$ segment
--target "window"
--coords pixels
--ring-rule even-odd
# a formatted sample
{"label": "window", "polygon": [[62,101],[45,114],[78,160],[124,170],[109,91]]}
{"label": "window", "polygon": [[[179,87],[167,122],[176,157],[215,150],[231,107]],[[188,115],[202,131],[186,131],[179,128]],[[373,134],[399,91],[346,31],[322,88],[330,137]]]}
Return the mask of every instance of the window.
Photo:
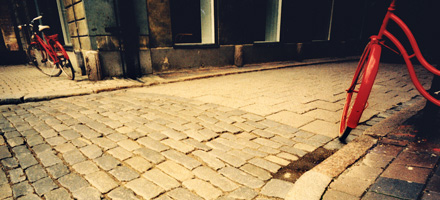
{"label": "window", "polygon": [[334,0],[322,0],[317,2],[319,2],[319,3],[315,5],[314,10],[313,17],[313,36],[312,40],[317,41],[326,41],[330,40],[331,34],[332,22],[333,18]]}
{"label": "window", "polygon": [[171,6],[172,28],[174,43],[178,45],[183,44],[187,45],[190,44],[215,44],[215,21],[214,0],[173,0],[171,2]]}
{"label": "window", "polygon": [[70,34],[67,27],[68,27],[67,22],[66,14],[66,10],[64,5],[63,0],[57,0],[57,5],[60,22],[61,27],[64,40],[64,44],[67,45],[72,45],[71,41]]}
{"label": "window", "polygon": [[256,0],[255,3],[256,28],[255,37],[255,42],[280,42],[280,34],[281,14],[281,10],[282,0]]}

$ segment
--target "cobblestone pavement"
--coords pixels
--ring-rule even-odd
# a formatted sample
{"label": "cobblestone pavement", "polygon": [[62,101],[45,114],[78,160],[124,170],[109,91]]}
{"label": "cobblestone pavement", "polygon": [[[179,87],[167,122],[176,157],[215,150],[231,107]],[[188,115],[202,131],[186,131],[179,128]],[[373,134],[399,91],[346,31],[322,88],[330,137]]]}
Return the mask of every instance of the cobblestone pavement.
{"label": "cobblestone pavement", "polygon": [[[349,82],[355,63],[350,62],[290,68],[234,75],[148,87],[130,89],[44,101],[0,106],[0,166],[0,198],[45,199],[206,199],[283,199],[293,183],[271,178],[272,174],[291,162],[321,146],[331,149],[340,148],[341,144],[335,141],[338,120],[344,97],[343,90]],[[371,126],[378,118],[386,117],[386,110],[401,102],[405,102],[417,96],[402,65],[385,64],[380,72],[369,107],[369,117],[380,114],[359,128]],[[430,81],[430,76],[422,75],[424,82]],[[355,136],[361,131],[354,131]]]}
{"label": "cobblestone pavement", "polygon": [[[437,117],[436,125],[424,130],[420,126],[420,121],[426,120],[420,113],[408,120],[379,141],[377,145],[368,151],[366,155],[343,173],[332,182],[323,196],[323,200],[329,200],[344,199],[348,200],[355,199],[369,200],[382,199],[392,200],[405,199],[416,199],[429,200],[440,199],[440,162],[439,158],[440,154],[439,117]],[[428,129],[432,135],[428,134]]]}

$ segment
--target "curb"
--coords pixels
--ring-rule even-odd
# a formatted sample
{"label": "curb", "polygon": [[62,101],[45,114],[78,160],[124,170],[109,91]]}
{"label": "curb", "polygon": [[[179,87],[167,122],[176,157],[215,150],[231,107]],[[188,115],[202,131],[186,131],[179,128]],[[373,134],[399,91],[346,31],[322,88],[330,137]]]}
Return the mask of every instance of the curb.
{"label": "curb", "polygon": [[409,118],[415,115],[418,111],[422,109],[425,104],[426,100],[422,99],[410,106],[405,108],[371,127],[365,130],[363,134],[346,145],[321,163],[305,173],[297,180],[286,196],[285,200],[319,200],[325,192],[331,181],[342,173],[350,166],[365,155],[369,149],[377,144],[378,138],[383,137],[396,128]]}

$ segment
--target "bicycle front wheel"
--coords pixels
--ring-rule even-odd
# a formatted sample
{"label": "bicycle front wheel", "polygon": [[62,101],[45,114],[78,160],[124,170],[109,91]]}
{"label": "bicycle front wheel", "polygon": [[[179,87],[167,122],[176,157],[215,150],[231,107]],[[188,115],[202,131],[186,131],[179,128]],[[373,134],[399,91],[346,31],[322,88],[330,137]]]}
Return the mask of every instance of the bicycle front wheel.
{"label": "bicycle front wheel", "polygon": [[45,49],[43,49],[40,45],[36,44],[31,44],[28,49],[28,53],[29,59],[32,64],[36,66],[36,68],[44,74],[52,77],[61,75],[61,69],[56,66],[53,61],[48,54]]}
{"label": "bicycle front wheel", "polygon": [[378,44],[368,44],[362,55],[357,67],[353,80],[347,92],[346,102],[343,111],[340,126],[339,140],[345,143],[345,140],[351,131],[352,129],[356,128],[358,124],[363,112],[367,106],[367,100],[369,96],[375,80],[378,70],[379,63],[381,52],[381,46]]}

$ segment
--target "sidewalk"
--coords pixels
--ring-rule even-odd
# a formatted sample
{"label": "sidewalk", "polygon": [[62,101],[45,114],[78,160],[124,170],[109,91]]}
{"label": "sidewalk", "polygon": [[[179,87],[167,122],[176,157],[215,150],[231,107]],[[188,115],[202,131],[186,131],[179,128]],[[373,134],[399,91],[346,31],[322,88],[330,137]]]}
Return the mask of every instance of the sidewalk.
{"label": "sidewalk", "polygon": [[[0,198],[69,199],[247,199],[320,199],[323,194],[326,199],[340,199],[335,194],[350,195],[356,199],[361,197],[340,190],[336,184],[364,154],[377,145],[378,139],[398,127],[410,116],[415,115],[421,98],[411,85],[404,66],[397,64],[384,64],[380,71],[362,123],[348,138],[349,144],[344,146],[337,141],[337,127],[345,94],[342,90],[350,81],[355,62],[339,62],[347,59],[319,59],[302,62],[267,63],[238,68],[211,68],[163,73],[134,80],[117,79],[95,82],[85,80],[70,81],[62,77],[49,79],[34,69],[25,66],[11,67],[0,67],[1,94],[0,107]],[[306,173],[294,184],[280,172],[291,164],[309,155],[313,155],[321,149],[338,152]],[[429,84],[431,76],[417,68],[423,84]],[[301,191],[307,194],[295,194],[295,188],[312,183],[315,187],[307,187]],[[383,191],[370,190],[375,194]]]}

